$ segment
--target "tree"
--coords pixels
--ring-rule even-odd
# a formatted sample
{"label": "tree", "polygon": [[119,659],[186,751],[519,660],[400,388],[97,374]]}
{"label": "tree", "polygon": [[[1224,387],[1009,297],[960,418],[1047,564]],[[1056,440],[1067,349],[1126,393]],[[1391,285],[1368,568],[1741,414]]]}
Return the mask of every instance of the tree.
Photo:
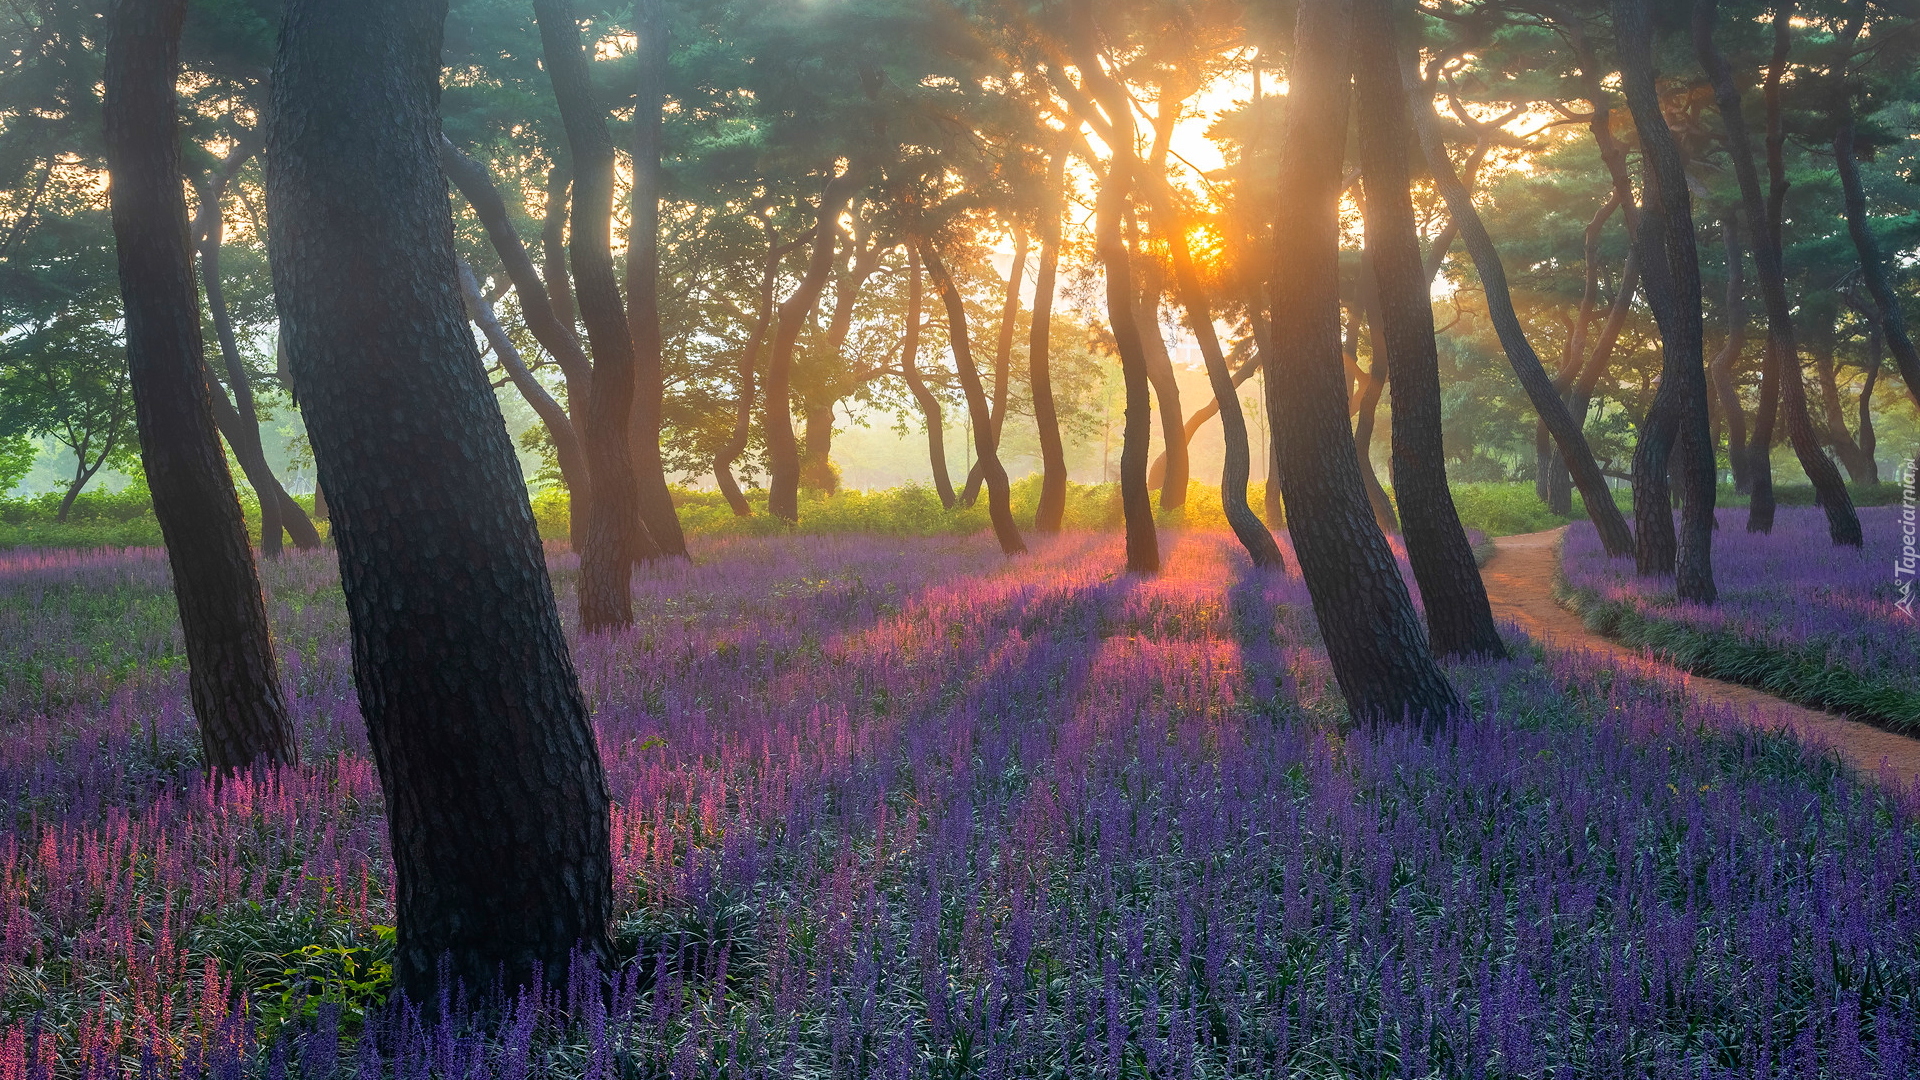
{"label": "tree", "polygon": [[923,237],[916,240],[927,273],[944,302],[949,322],[949,339],[972,421],[977,458],[988,494],[990,519],[1003,552],[1009,556],[1027,551],[1011,513],[1008,479],[997,453],[997,438],[993,429],[988,401],[972,357],[964,300],[932,240]]}
{"label": "tree", "polygon": [[1067,479],[1067,466],[1052,383],[1051,354],[1053,315],[1061,244],[1066,182],[1065,169],[1071,145],[1063,132],[1052,149],[1039,214],[1040,244],[1029,336],[1029,377],[1034,413],[1042,455],[1042,484],[1034,521],[1035,530],[1042,533],[1059,533],[1063,524]]}
{"label": "tree", "polygon": [[208,772],[217,778],[258,764],[283,765],[297,761],[297,741],[283,701],[265,604],[244,521],[213,418],[182,186],[174,89],[185,0],[123,0],[115,7],[106,58],[104,115],[115,239],[125,314],[127,354],[144,467],[167,548],[189,667],[189,686]]}
{"label": "tree", "polygon": [[122,340],[95,312],[71,309],[30,328],[11,341],[0,341],[0,434],[9,437],[50,436],[75,455],[74,471],[56,513],[56,521],[65,522],[78,495],[104,467],[131,465],[136,458],[135,407]]}
{"label": "tree", "polygon": [[611,248],[611,206],[614,193],[615,155],[602,108],[594,97],[586,58],[569,0],[536,0],[535,11],[542,42],[542,53],[567,134],[573,168],[569,257],[579,309],[593,354],[593,374],[582,433],[593,487],[586,524],[578,589],[582,627],[591,632],[632,626],[631,573],[633,562],[658,556],[660,549],[640,515],[639,489],[630,448],[635,376],[634,343],[615,276]]}
{"label": "tree", "polygon": [[258,133],[247,131],[214,171],[194,184],[201,205],[189,230],[200,257],[200,274],[233,401],[213,383],[210,395],[214,418],[258,498],[261,517],[261,548],[267,558],[279,555],[283,528],[301,550],[318,548],[320,535],[298,503],[287,493],[267,462],[259,431],[259,420],[251,378],[239,349],[232,316],[225,297],[220,260],[225,230],[222,199],[237,170],[258,149]]}
{"label": "tree", "polygon": [[447,7],[437,0],[293,0],[286,8],[267,124],[267,198],[275,223],[269,250],[288,363],[329,500],[348,611],[356,687],[385,798],[396,877],[396,984],[416,1002],[434,1003],[442,972],[473,989],[561,982],[576,951],[605,960],[612,898],[608,795],[591,725],[566,644],[519,466],[462,310],[447,187],[438,165],[440,42]]}
{"label": "tree", "polygon": [[1400,85],[1400,52],[1391,0],[1356,0],[1354,63],[1360,158],[1366,192],[1366,259],[1377,282],[1378,313],[1385,354],[1375,352],[1375,368],[1385,365],[1392,390],[1392,474],[1408,556],[1422,595],[1431,646],[1440,655],[1506,656],[1471,546],[1454,505],[1447,480],[1442,433],[1442,402],[1429,277],[1422,257],[1410,190],[1409,153],[1414,145],[1407,98]]}
{"label": "tree", "polygon": [[1571,472],[1607,553],[1617,557],[1633,551],[1633,539],[1578,424],[1556,392],[1515,311],[1499,251],[1453,167],[1435,125],[1430,98],[1423,84],[1410,69],[1405,76],[1409,93],[1417,95],[1412,108],[1413,122],[1426,162],[1483,285],[1490,317],[1509,362],[1541,421],[1545,422]]}
{"label": "tree", "polygon": [[1338,206],[1348,111],[1352,11],[1346,0],[1301,4],[1279,162],[1278,204],[1287,217],[1274,228],[1273,331],[1265,383],[1269,416],[1287,418],[1272,429],[1290,532],[1338,685],[1355,716],[1369,721],[1412,721],[1431,734],[1460,708],[1459,698],[1434,661],[1389,546],[1370,513],[1350,440],[1341,360],[1338,285]]}
{"label": "tree", "polygon": [[626,272],[629,332],[634,356],[634,387],[630,425],[630,440],[640,516],[651,540],[666,555],[687,557],[686,544],[665,477],[660,445],[665,375],[660,310],[660,224],[663,181],[661,116],[670,46],[670,31],[663,0],[634,0],[634,27],[640,46],[631,151],[634,172]]}
{"label": "tree", "polygon": [[[1738,181],[1768,325],[1769,367],[1776,371],[1791,441],[1826,513],[1833,543],[1859,547],[1863,541],[1859,519],[1837,470],[1817,445],[1808,413],[1790,301],[1787,292],[1775,211],[1763,201],[1740,96],[1729,67],[1713,39],[1717,0],[1701,0],[1695,9],[1692,29],[1695,48],[1713,86]],[[1659,176],[1662,195],[1668,202],[1668,232],[1691,249],[1692,221],[1686,219],[1684,239],[1670,217],[1689,202],[1676,148],[1669,163],[1663,148],[1673,141],[1663,120],[1658,131],[1642,135],[1652,148],[1648,161],[1668,175]],[[1776,44],[1774,69],[1769,75],[1769,169],[1784,196],[1784,176],[1774,132],[1778,125],[1778,73],[1785,60],[1784,44]],[[1765,514],[1756,500],[1750,525],[1771,526],[1771,483],[1768,475]],[[1660,115],[1657,97],[1634,106],[1637,125],[1653,123],[1640,115],[1644,107],[1652,118]],[[1650,62],[1642,80],[1630,77],[1627,84],[1631,104],[1635,86],[1644,80],[1643,97],[1652,97]],[[1681,296],[1683,324],[1690,334],[1699,309]],[[1776,20],[1776,40],[1783,43],[1790,6],[1783,2]],[[1756,454],[1765,455],[1771,444],[1756,434]],[[1706,473],[1706,497],[1711,499],[1712,463],[1706,462]],[[1669,258],[1675,258],[1676,240],[1668,240]],[[1675,262],[1676,277],[1684,270],[1684,262]],[[1689,596],[1683,580],[1680,595]],[[1697,268],[1692,288],[1698,290]],[[1694,528],[1710,530],[1710,522]],[[1674,333],[1663,326],[1663,337]]]}

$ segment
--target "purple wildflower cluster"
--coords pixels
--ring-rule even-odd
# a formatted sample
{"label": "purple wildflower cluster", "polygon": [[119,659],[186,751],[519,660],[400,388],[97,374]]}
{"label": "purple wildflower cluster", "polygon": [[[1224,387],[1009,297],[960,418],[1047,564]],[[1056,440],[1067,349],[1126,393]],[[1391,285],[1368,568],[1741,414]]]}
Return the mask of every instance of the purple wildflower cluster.
{"label": "purple wildflower cluster", "polygon": [[[629,633],[574,643],[614,794],[614,852],[626,967],[489,1010],[380,1004],[377,982],[391,880],[379,798],[350,691],[341,600],[324,557],[290,556],[269,569],[272,607],[307,764],[212,793],[199,782],[164,566],[156,554],[0,555],[0,711],[0,1080],[82,1077],[1078,1077],[1082,1076],[1907,1077],[1920,1070],[1920,844],[1912,799],[1859,780],[1781,736],[1729,733],[1674,692],[1567,656],[1455,669],[1474,710],[1433,746],[1395,730],[1346,730],[1299,578],[1254,572],[1224,534],[1185,533],[1155,580],[1118,576],[1118,538],[1069,536],[1008,562],[984,539],[833,538],[719,541],[636,582],[641,623]],[[553,557],[563,605],[577,564]]]}
{"label": "purple wildflower cluster", "polygon": [[1736,514],[1715,533],[1713,556],[1720,601],[1711,607],[1676,601],[1671,579],[1636,577],[1630,561],[1607,559],[1589,522],[1575,522],[1566,536],[1563,559],[1565,582],[1579,594],[1622,607],[1665,625],[1692,631],[1699,641],[1743,641],[1777,653],[1777,664],[1753,663],[1755,679],[1743,678],[1737,660],[1726,661],[1736,669],[1715,674],[1758,683],[1781,682],[1770,689],[1901,727],[1920,726],[1920,715],[1909,715],[1920,702],[1920,624],[1900,605],[1902,576],[1895,570],[1904,544],[1901,506],[1860,508],[1865,544],[1861,550],[1831,544],[1822,511],[1812,507],[1780,507],[1772,534],[1746,533]]}

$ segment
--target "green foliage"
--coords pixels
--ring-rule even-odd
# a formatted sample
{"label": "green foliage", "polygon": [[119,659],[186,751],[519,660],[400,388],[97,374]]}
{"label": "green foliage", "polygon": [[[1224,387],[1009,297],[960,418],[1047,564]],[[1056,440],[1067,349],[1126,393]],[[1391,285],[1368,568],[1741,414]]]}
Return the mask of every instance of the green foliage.
{"label": "green foliage", "polygon": [[354,1028],[385,1001],[392,987],[395,932],[392,926],[358,927],[342,913],[306,907],[283,908],[270,903],[248,902],[202,918],[187,941],[190,952],[214,957],[237,990],[256,1002],[256,1015],[268,1030],[288,1022],[312,1020],[324,1004],[339,1006],[342,1022]]}
{"label": "green foliage", "polygon": [[0,436],[0,498],[10,492],[30,472],[38,454],[38,446],[31,438],[23,434],[15,434],[8,436]]}

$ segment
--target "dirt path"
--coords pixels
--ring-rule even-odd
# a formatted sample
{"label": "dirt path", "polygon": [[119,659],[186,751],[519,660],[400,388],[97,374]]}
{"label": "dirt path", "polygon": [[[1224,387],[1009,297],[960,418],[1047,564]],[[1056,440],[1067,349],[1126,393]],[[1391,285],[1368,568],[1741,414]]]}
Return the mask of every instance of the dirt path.
{"label": "dirt path", "polygon": [[1562,529],[1496,538],[1497,553],[1482,571],[1496,619],[1513,622],[1550,647],[1584,650],[1614,659],[1622,666],[1680,681],[1693,698],[1730,708],[1742,721],[1763,728],[1788,728],[1808,741],[1832,747],[1853,766],[1869,776],[1879,776],[1884,766],[1909,788],[1920,779],[1920,741],[1779,699],[1752,688],[1687,673],[1587,630],[1578,616],[1558,605],[1551,594],[1558,569],[1558,547]]}

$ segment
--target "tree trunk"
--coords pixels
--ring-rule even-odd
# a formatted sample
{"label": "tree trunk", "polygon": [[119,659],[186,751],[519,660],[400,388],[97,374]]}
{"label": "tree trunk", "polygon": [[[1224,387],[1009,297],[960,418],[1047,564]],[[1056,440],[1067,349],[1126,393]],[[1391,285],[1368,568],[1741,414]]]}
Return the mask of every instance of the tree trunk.
{"label": "tree trunk", "polygon": [[1123,221],[1139,162],[1135,148],[1130,98],[1103,67],[1097,49],[1098,34],[1092,0],[1073,0],[1069,10],[1075,63],[1106,116],[1111,154],[1096,202],[1094,236],[1097,256],[1103,269],[1108,316],[1122,368],[1125,402],[1120,478],[1128,573],[1157,574],[1161,563],[1147,474],[1151,421],[1151,409],[1147,354],[1136,312],[1137,297],[1129,253],[1123,231]]}
{"label": "tree trunk", "polygon": [[1369,513],[1348,425],[1341,354],[1338,205],[1342,186],[1342,153],[1347,135],[1351,57],[1351,6],[1344,0],[1300,4],[1289,98],[1279,156],[1278,204],[1289,217],[1274,228],[1272,351],[1267,361],[1266,392],[1292,539],[1334,673],[1352,714],[1363,721],[1413,722],[1431,735],[1460,709],[1460,699],[1437,666],[1388,542]]}
{"label": "tree trunk", "polygon": [[1722,229],[1728,278],[1724,305],[1727,322],[1726,340],[1711,364],[1709,372],[1726,433],[1729,465],[1732,471],[1735,490],[1743,492],[1750,490],[1746,419],[1739,397],[1734,369],[1745,347],[1747,314],[1744,292],[1744,246],[1741,241],[1738,209],[1728,208]]}
{"label": "tree trunk", "polygon": [[124,0],[114,8],[106,53],[104,119],[110,174],[111,212],[124,310],[127,353],[144,466],[167,549],[189,665],[189,686],[207,770],[216,779],[259,763],[282,766],[297,761],[297,739],[285,709],[263,595],[240,508],[212,415],[183,191],[175,99],[179,41],[186,0]]}
{"label": "tree trunk", "polygon": [[[1660,394],[1670,394],[1673,444],[1678,452],[1684,504],[1673,571],[1679,599],[1712,604],[1717,594],[1711,566],[1711,544],[1717,473],[1708,417],[1701,283],[1696,238],[1682,155],[1662,112],[1653,66],[1650,0],[1614,0],[1615,23],[1621,60],[1623,88],[1642,144],[1646,202],[1643,229],[1635,239],[1642,249],[1643,273],[1661,272],[1670,283],[1676,305],[1667,319],[1656,307],[1663,354]],[[1641,454],[1635,456],[1635,508],[1643,542],[1652,516],[1671,527],[1671,510],[1665,503],[1663,431],[1655,430],[1655,453],[1647,459],[1661,469],[1660,484],[1650,486],[1643,511]]]}
{"label": "tree trunk", "polygon": [[479,327],[514,386],[543,423],[554,446],[557,464],[569,491],[584,490],[587,482],[585,456],[576,431],[565,411],[533,375],[480,289],[478,281],[463,259],[458,265],[462,297],[468,317]]}
{"label": "tree trunk", "polygon": [[[1003,305],[997,338],[990,396],[992,433],[997,449],[1003,428],[1010,387],[1012,351],[1020,306],[1020,289],[1023,279],[1026,260],[1030,250],[1030,240],[1024,229],[1016,225],[1013,230],[1015,250],[1003,299]],[[974,506],[982,476],[980,465],[977,461],[970,471],[961,498],[963,505]]]}
{"label": "tree trunk", "polygon": [[517,459],[461,308],[447,188],[437,163],[440,40],[447,6],[437,0],[292,0],[285,15],[268,116],[267,193],[274,222],[270,251],[281,326],[322,483],[331,498],[359,701],[385,797],[395,870],[397,987],[431,1009],[448,978],[475,991],[564,985],[574,957],[608,960],[612,900],[609,801],[594,734],[569,655]]}
{"label": "tree trunk", "polygon": [[569,255],[581,316],[593,354],[592,391],[586,402],[581,433],[592,483],[578,581],[581,627],[589,633],[632,626],[631,572],[634,562],[663,554],[639,514],[638,490],[629,441],[635,377],[634,347],[614,271],[610,244],[615,159],[602,105],[595,99],[578,26],[569,0],[536,0],[534,8],[542,43],[542,55],[566,133],[574,168]]}
{"label": "tree trunk", "polygon": [[[1379,479],[1371,457],[1378,407],[1388,383],[1387,351],[1379,313],[1379,302],[1369,257],[1363,252],[1358,282],[1359,306],[1350,316],[1344,360],[1355,388],[1351,401],[1354,448],[1371,509],[1383,533],[1394,534],[1399,531],[1399,522],[1392,503]],[[1358,345],[1362,311],[1369,332],[1372,361],[1369,369],[1363,372],[1358,365]]]}
{"label": "tree trunk", "polygon": [[1050,351],[1053,308],[1061,240],[1066,160],[1070,154],[1064,137],[1055,148],[1051,161],[1040,222],[1040,250],[1029,339],[1029,373],[1031,394],[1042,459],[1042,485],[1034,523],[1035,531],[1045,534],[1062,531],[1067,487],[1067,468],[1050,375]]}
{"label": "tree trunk", "polygon": [[944,421],[941,403],[928,387],[919,371],[917,360],[922,324],[924,280],[918,247],[909,243],[909,285],[906,328],[902,346],[902,369],[904,379],[923,415],[929,444],[929,458],[934,484],[944,507],[951,511],[958,503],[950,478],[944,446]]}
{"label": "tree trunk", "polygon": [[[481,222],[518,297],[524,321],[537,342],[559,366],[568,389],[570,422],[583,413],[592,393],[591,364],[574,330],[575,315],[563,244],[566,195],[571,182],[564,170],[557,166],[549,172],[546,215],[542,238],[545,273],[537,271],[484,164],[461,152],[443,137],[440,147],[441,168],[466,199]],[[570,547],[577,553],[584,552],[592,483],[583,447],[581,468],[568,481]]]}
{"label": "tree trunk", "polygon": [[[1614,191],[1590,221],[1583,232],[1583,262],[1585,276],[1581,301],[1554,379],[1554,387],[1564,402],[1585,363],[1587,335],[1595,318],[1600,279],[1599,241],[1605,224],[1620,205],[1619,195]],[[1544,422],[1536,419],[1535,434],[1536,471],[1536,492],[1554,513],[1570,514],[1571,479]]]}
{"label": "tree trunk", "polygon": [[1832,325],[1819,326],[1812,352],[1816,377],[1820,385],[1829,443],[1854,484],[1878,484],[1877,466],[1871,454],[1865,452],[1849,431],[1837,379],[1834,356],[1836,349]]}
{"label": "tree trunk", "polygon": [[838,489],[838,480],[832,465],[831,456],[835,411],[833,401],[809,401],[804,403],[805,432],[802,453],[802,487],[826,494],[834,494]]}
{"label": "tree trunk", "polygon": [[921,238],[919,244],[927,272],[945,304],[949,322],[949,338],[972,422],[976,452],[987,490],[990,516],[996,536],[1005,554],[1012,555],[1027,551],[1011,513],[1008,478],[998,458],[987,398],[971,354],[964,301],[933,244]]}
{"label": "tree trunk", "polygon": [[[1137,322],[1140,327],[1149,383],[1152,388],[1162,435],[1163,449],[1159,459],[1149,468],[1148,484],[1159,488],[1159,505],[1162,510],[1176,509],[1184,505],[1190,470],[1183,409],[1177,380],[1160,321],[1160,311],[1163,294],[1160,270],[1156,261],[1149,254],[1134,264],[1141,284],[1139,292]],[[1150,178],[1141,184],[1150,189],[1154,186]],[[1136,250],[1144,249],[1144,244],[1136,244]]]}
{"label": "tree trunk", "polygon": [[1355,73],[1360,160],[1365,191],[1365,263],[1378,285],[1369,318],[1380,317],[1374,366],[1386,370],[1392,394],[1392,474],[1408,558],[1422,596],[1431,647],[1439,655],[1506,657],[1472,548],[1453,502],[1445,469],[1441,392],[1430,283],[1425,267],[1411,197],[1407,150],[1412,140],[1407,98],[1399,84],[1398,30],[1391,0],[1357,0],[1355,24]]}
{"label": "tree trunk", "polygon": [[659,301],[660,281],[660,206],[664,182],[661,145],[665,74],[669,59],[669,27],[662,0],[634,0],[634,26],[639,38],[635,112],[630,148],[633,169],[626,271],[628,329],[633,349],[634,383],[628,433],[640,515],[647,533],[665,555],[687,558],[687,547],[666,477],[661,447],[665,378]]}
{"label": "tree trunk", "polygon": [[1581,428],[1556,392],[1514,309],[1500,254],[1471,200],[1471,196],[1454,171],[1435,126],[1430,100],[1410,68],[1405,69],[1407,88],[1414,96],[1412,111],[1414,127],[1430,171],[1481,279],[1492,323],[1508,360],[1537,414],[1546,424],[1582,495],[1606,552],[1616,558],[1634,551],[1633,538],[1611,495]]}
{"label": "tree trunk", "polygon": [[[1772,183],[1771,205],[1763,204],[1749,136],[1744,121],[1740,96],[1731,69],[1713,41],[1717,0],[1699,0],[1693,15],[1694,46],[1713,86],[1741,192],[1744,214],[1752,234],[1751,246],[1768,322],[1768,355],[1795,451],[1827,516],[1830,536],[1835,545],[1859,546],[1864,542],[1859,520],[1838,470],[1820,449],[1809,417],[1784,271],[1778,223],[1786,188],[1784,168],[1784,128],[1780,118],[1779,76],[1786,59],[1791,3],[1782,2],[1776,18],[1774,61],[1767,80],[1768,165]],[[1766,440],[1757,426],[1755,482],[1750,509],[1749,530],[1770,531],[1773,507],[1770,465],[1762,467],[1771,435],[1771,419],[1763,385],[1762,416]]]}
{"label": "tree trunk", "polygon": [[[1246,424],[1233,375],[1229,371],[1215,328],[1210,304],[1192,257],[1186,233],[1180,226],[1180,212],[1167,185],[1155,185],[1156,227],[1167,239],[1179,301],[1186,314],[1189,331],[1194,334],[1203,357],[1214,396],[1214,406],[1221,416],[1225,446],[1221,493],[1223,510],[1230,527],[1256,567],[1283,570],[1286,562],[1274,538],[1249,505],[1247,494],[1251,459]],[[1198,426],[1189,420],[1189,431]]]}
{"label": "tree trunk", "polygon": [[1920,358],[1908,330],[1901,301],[1892,288],[1883,255],[1868,223],[1865,193],[1856,158],[1856,124],[1850,93],[1843,92],[1835,112],[1834,156],[1841,185],[1849,233],[1860,262],[1861,277],[1873,302],[1879,331],[1914,402],[1920,406]]}
{"label": "tree trunk", "polygon": [[801,461],[791,417],[792,370],[797,342],[804,325],[831,276],[838,239],[839,217],[854,195],[857,184],[852,168],[831,180],[823,190],[807,268],[795,291],[780,305],[764,392],[764,425],[770,472],[769,513],[789,523],[797,523]]}
{"label": "tree trunk", "polygon": [[200,242],[201,276],[228,379],[234,391],[235,402],[231,404],[216,383],[209,386],[216,425],[225,436],[261,505],[261,551],[270,558],[278,555],[281,549],[280,532],[284,529],[299,550],[311,550],[320,546],[320,535],[304,511],[284,489],[265,457],[249,375],[239,351],[221,279],[220,256],[224,227],[219,205],[220,188],[210,185],[202,191],[203,209],[194,231]]}
{"label": "tree trunk", "polygon": [[768,252],[763,268],[755,322],[736,366],[738,386],[734,430],[726,443],[715,453],[714,468],[717,484],[736,517],[751,517],[752,509],[731,472],[733,463],[745,450],[749,442],[755,393],[755,377],[757,361],[771,326],[774,312],[773,292],[778,273],[781,250],[777,235],[768,223]]}
{"label": "tree trunk", "polygon": [[[1784,169],[1784,132],[1780,90],[1791,44],[1792,3],[1782,2],[1775,6],[1772,53],[1763,86],[1769,187],[1761,217],[1754,214],[1754,197],[1742,183],[1742,200],[1748,211],[1746,224],[1751,236],[1758,269],[1762,246],[1777,254],[1782,250],[1779,240],[1787,185]],[[1770,534],[1775,516],[1771,455],[1785,363],[1774,328],[1774,308],[1766,297],[1763,273],[1763,302],[1767,309],[1769,329],[1763,352],[1761,387],[1750,459],[1751,489],[1747,531]],[[1705,58],[1719,58],[1711,37],[1711,9],[1701,8],[1708,17]],[[1743,119],[1737,138],[1748,141]],[[1696,52],[1702,43],[1696,30]],[[1728,122],[1730,141],[1735,126]],[[1798,359],[1792,356],[1797,378]],[[1757,172],[1751,186],[1758,189]],[[1733,154],[1737,168],[1740,156]],[[1715,85],[1717,101],[1721,90]]]}

